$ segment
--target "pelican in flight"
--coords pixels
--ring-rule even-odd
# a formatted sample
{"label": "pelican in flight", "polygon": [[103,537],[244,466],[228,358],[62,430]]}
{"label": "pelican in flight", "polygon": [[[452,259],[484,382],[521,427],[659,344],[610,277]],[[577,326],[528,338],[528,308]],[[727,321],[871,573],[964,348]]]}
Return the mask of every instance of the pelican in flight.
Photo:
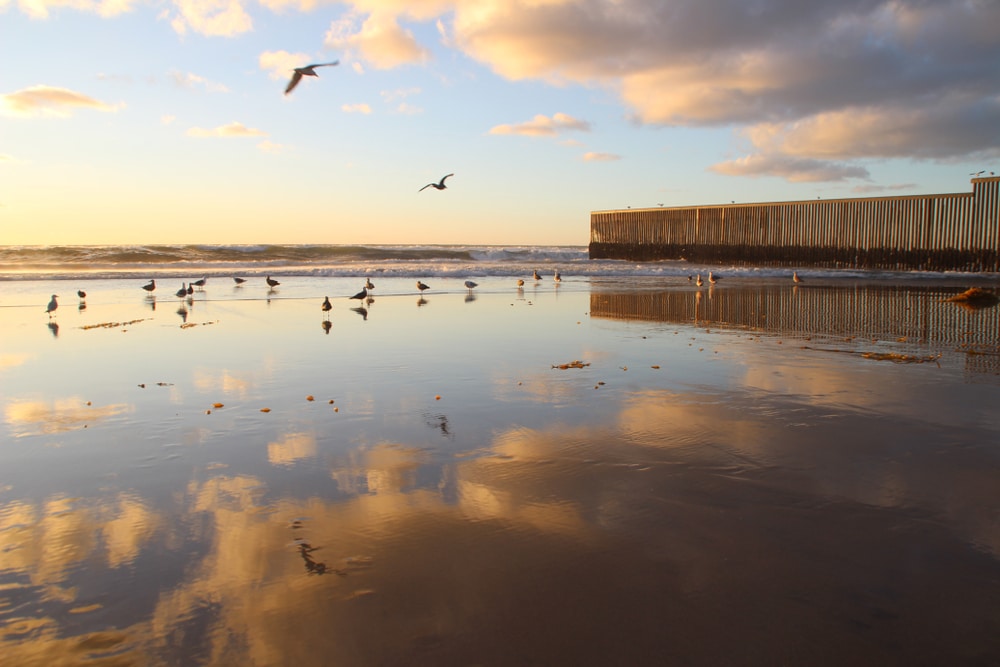
{"label": "pelican in flight", "polygon": [[294,68],[294,73],[284,92],[285,95],[291,93],[301,80],[303,76],[310,76],[319,77],[314,68],[325,66],[335,66],[339,64],[339,60],[334,62],[313,64],[304,67]]}
{"label": "pelican in flight", "polygon": [[430,183],[422,187],[418,192],[422,191],[428,187],[432,187],[438,190],[442,190],[448,188],[445,184],[445,180],[455,174],[449,174],[441,178],[442,179],[437,183]]}

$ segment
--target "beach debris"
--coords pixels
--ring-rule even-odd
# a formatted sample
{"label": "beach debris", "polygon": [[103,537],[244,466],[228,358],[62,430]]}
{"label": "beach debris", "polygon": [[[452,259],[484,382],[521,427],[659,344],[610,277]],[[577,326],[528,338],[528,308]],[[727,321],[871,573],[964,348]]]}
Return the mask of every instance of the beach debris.
{"label": "beach debris", "polygon": [[559,369],[563,370],[573,368],[583,368],[591,365],[589,362],[583,362],[579,360],[575,360],[569,363],[559,364],[553,364],[551,367],[554,369]]}
{"label": "beach debris", "polygon": [[265,413],[269,413],[271,410],[272,409],[266,407],[260,409],[260,412]]}
{"label": "beach debris", "polygon": [[437,401],[441,400],[441,395],[437,394],[439,395],[435,395],[435,400]]}
{"label": "beach debris", "polygon": [[306,398],[307,401],[311,402],[315,400],[314,396],[312,395],[307,395]]}
{"label": "beach debris", "polygon": [[849,350],[833,348],[819,348],[807,346],[802,346],[803,349],[849,354],[855,354],[867,359],[879,361],[891,361],[895,363],[938,363],[939,366],[942,354],[920,356],[901,353],[887,352],[880,352]]}
{"label": "beach debris", "polygon": [[660,366],[658,365],[652,365],[651,368],[654,369],[660,369]]}
{"label": "beach debris", "polygon": [[224,406],[224,404],[220,402],[215,402],[217,403],[213,403],[213,407],[217,409],[225,407]]}
{"label": "beach debris", "polygon": [[81,330],[87,330],[99,328],[114,328],[128,326],[144,321],[149,318],[144,318],[123,322],[109,322],[87,325],[81,326]]}
{"label": "beach debris", "polygon": [[1000,298],[993,292],[977,287],[973,287],[960,294],[950,297],[944,301],[951,302],[975,309],[993,306],[1000,302]]}

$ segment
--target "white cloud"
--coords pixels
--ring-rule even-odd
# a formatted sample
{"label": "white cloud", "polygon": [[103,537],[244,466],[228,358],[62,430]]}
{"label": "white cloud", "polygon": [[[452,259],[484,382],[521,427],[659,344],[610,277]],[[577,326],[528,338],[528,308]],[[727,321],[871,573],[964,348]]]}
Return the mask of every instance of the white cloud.
{"label": "white cloud", "polygon": [[777,176],[792,182],[816,182],[843,181],[849,179],[869,179],[869,172],[865,167],[843,163],[777,154],[759,153],[710,166],[710,170],[723,175],[755,177],[766,176]]}
{"label": "white cloud", "polygon": [[364,17],[352,14],[332,23],[325,37],[325,46],[330,49],[345,51],[363,59],[377,69],[388,69],[407,64],[417,64],[425,62],[431,58],[430,50],[419,44],[411,32],[400,25],[395,14],[384,12],[377,12]]}
{"label": "white cloud", "polygon": [[170,24],[178,34],[185,35],[189,30],[202,35],[231,37],[250,31],[253,27],[253,21],[240,0],[172,0],[175,10],[171,17]]}
{"label": "white cloud", "polygon": [[180,87],[185,89],[202,88],[209,92],[218,93],[225,93],[230,90],[223,84],[212,82],[201,76],[191,73],[183,73],[173,69],[168,75],[173,82]]}
{"label": "white cloud", "polygon": [[288,147],[285,145],[273,142],[268,140],[264,140],[257,144],[258,149],[265,153],[273,154],[277,154],[285,151]]}
{"label": "white cloud", "polygon": [[168,114],[162,115],[160,120],[163,125],[169,125],[176,121],[176,116]]}
{"label": "white cloud", "polygon": [[530,121],[514,125],[505,124],[496,126],[490,129],[489,133],[505,135],[510,134],[529,136],[553,136],[565,130],[590,131],[590,126],[589,122],[577,119],[563,113],[557,113],[550,118],[541,114],[537,115]]}
{"label": "white cloud", "polygon": [[259,67],[263,70],[268,72],[270,78],[275,80],[290,79],[293,69],[311,63],[311,58],[308,54],[302,53],[292,53],[282,50],[277,51],[269,51],[261,53],[258,59]]}
{"label": "white cloud", "polygon": [[602,152],[586,152],[583,156],[583,161],[616,161],[622,159],[620,155]]}
{"label": "white cloud", "polygon": [[267,136],[267,133],[259,129],[249,128],[238,122],[235,121],[229,124],[210,129],[205,129],[197,127],[190,128],[186,133],[188,136],[201,138],[210,137],[244,137]]}
{"label": "white cloud", "polygon": [[10,116],[27,117],[39,116],[58,117],[69,117],[73,110],[82,108],[108,112],[114,112],[125,105],[113,105],[100,101],[83,94],[65,88],[40,85],[36,85],[8,94],[0,95],[0,112]]}
{"label": "white cloud", "polygon": [[358,103],[356,104],[343,104],[341,110],[347,113],[353,113],[370,114],[372,111],[370,105],[363,103]]}
{"label": "white cloud", "polygon": [[[36,19],[45,19],[49,17],[51,11],[66,8],[78,11],[98,14],[103,17],[114,17],[131,10],[137,0],[17,0],[16,5],[24,14]],[[8,4],[8,0],[3,0],[0,4],[0,11]]]}

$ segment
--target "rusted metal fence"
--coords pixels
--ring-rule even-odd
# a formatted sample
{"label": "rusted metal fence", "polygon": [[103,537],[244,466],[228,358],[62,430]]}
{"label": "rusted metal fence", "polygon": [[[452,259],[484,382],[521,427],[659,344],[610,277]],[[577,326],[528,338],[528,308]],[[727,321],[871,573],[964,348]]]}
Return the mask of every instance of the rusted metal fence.
{"label": "rusted metal fence", "polygon": [[910,270],[1000,271],[1000,177],[973,178],[973,193],[704,206],[596,211],[591,213],[590,258],[641,260],[679,259],[707,263],[814,266]]}

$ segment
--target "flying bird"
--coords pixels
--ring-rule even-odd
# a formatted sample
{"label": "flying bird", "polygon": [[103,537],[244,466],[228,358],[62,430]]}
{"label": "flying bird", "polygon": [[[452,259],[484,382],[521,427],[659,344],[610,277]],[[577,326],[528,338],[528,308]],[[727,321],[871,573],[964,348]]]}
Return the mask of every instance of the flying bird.
{"label": "flying bird", "polygon": [[422,187],[418,192],[423,190],[429,187],[432,187],[438,190],[442,190],[448,188],[445,184],[445,180],[455,174],[449,174],[441,178],[442,179],[437,183],[430,183]]}
{"label": "flying bird", "polygon": [[319,77],[314,68],[325,66],[335,66],[339,64],[339,61],[332,61],[334,62],[313,64],[304,67],[294,68],[294,73],[284,92],[285,95],[289,94],[299,83],[303,76],[310,76]]}
{"label": "flying bird", "polygon": [[155,280],[151,279],[149,283],[145,285],[142,286],[143,289],[150,293],[154,291],[156,287],[155,284]]}
{"label": "flying bird", "polygon": [[46,310],[47,314],[51,317],[53,312],[58,308],[57,295],[53,294],[50,301],[47,306]]}

